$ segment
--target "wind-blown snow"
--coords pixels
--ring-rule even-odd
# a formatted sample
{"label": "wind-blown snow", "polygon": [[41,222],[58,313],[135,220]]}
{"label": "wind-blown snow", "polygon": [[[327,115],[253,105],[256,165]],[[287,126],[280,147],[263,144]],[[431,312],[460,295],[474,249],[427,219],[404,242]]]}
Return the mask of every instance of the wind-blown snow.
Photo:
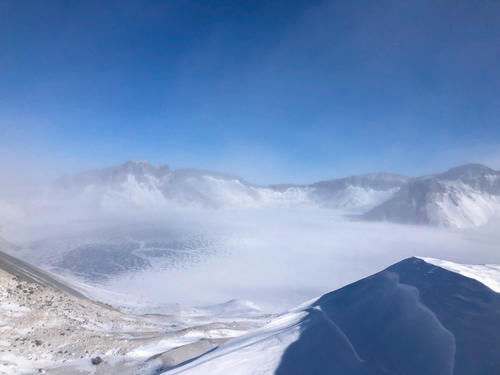
{"label": "wind-blown snow", "polygon": [[[143,162],[132,162],[113,168],[87,172],[57,182],[45,198],[17,228],[18,235],[7,240],[22,240],[23,249],[17,255],[33,263],[99,284],[113,292],[143,301],[155,311],[175,302],[191,306],[212,305],[234,299],[254,301],[266,311],[280,312],[301,302],[358,279],[402,258],[417,254],[466,262],[494,263],[498,261],[498,244],[500,236],[492,218],[496,188],[499,180],[495,171],[473,166],[422,179],[414,179],[384,174],[363,175],[305,185],[257,186],[237,177],[197,170],[171,170],[166,167],[155,167]],[[489,221],[486,225],[460,230],[355,220],[355,214],[385,200],[375,210],[403,202],[401,217],[408,218],[408,209],[425,208],[423,220],[408,221],[426,224],[432,211],[438,224],[453,216],[450,226],[474,225]],[[102,300],[119,298],[108,293]],[[421,202],[413,197],[423,197]]]}
{"label": "wind-blown snow", "polygon": [[467,277],[475,279],[484,284],[496,292],[500,293],[500,264],[486,264],[482,265],[476,264],[462,264],[449,261],[426,257],[421,257],[422,260],[453,272],[455,272]]}
{"label": "wind-blown snow", "polygon": [[[343,374],[370,375],[386,373],[417,375],[423,374],[434,375],[467,375],[472,373],[485,374],[495,373],[500,367],[500,362],[496,354],[499,347],[497,334],[500,323],[498,312],[500,296],[484,286],[422,260],[412,257],[399,262],[376,274],[332,292],[276,318],[265,327],[232,340],[190,362],[166,372],[166,374],[215,374],[264,375]],[[449,262],[432,259],[431,262],[450,266]],[[471,346],[478,350],[471,355]],[[453,265],[459,269],[467,265]]]}
{"label": "wind-blown snow", "polygon": [[428,205],[428,211],[430,224],[461,228],[484,225],[493,217],[500,213],[500,197],[478,191],[463,183],[447,183],[445,192],[436,195],[435,200]]}
{"label": "wind-blown snow", "polygon": [[[266,326],[223,344],[214,351],[203,356],[199,359],[190,364],[168,372],[168,374],[212,375],[241,374],[249,375],[268,374],[273,374],[280,362],[282,354],[288,346],[298,339],[300,332],[300,322],[307,314],[304,310],[285,314],[275,319]],[[258,365],[255,361],[258,357]]]}
{"label": "wind-blown snow", "polygon": [[[110,264],[108,279],[96,280],[102,287],[135,300],[139,300],[151,307],[168,305],[174,302],[194,306],[212,305],[237,298],[255,302],[265,311],[280,312],[307,300],[375,272],[386,265],[415,254],[427,257],[450,259],[465,263],[498,263],[498,244],[500,240],[497,223],[464,230],[375,222],[347,221],[334,210],[312,207],[264,208],[262,209],[173,211],[151,221],[116,221],[118,228],[96,222],[97,229],[85,230],[84,222],[78,229],[76,237],[55,237],[53,241],[40,242],[32,249],[27,248],[15,252],[26,260],[47,266],[53,258],[61,273],[61,264],[67,266],[66,274],[73,270],[95,272],[98,268],[106,272],[105,264]],[[133,242],[135,236],[143,236],[142,228],[147,229],[141,241],[149,242],[147,249],[161,246],[166,252],[166,256],[148,256],[149,265],[137,267],[137,263],[127,261],[129,253],[119,248],[127,249],[132,242],[140,251],[140,242]],[[63,264],[59,261],[82,244],[86,245]],[[94,250],[86,255],[85,250],[95,243]],[[146,253],[131,253],[132,260]],[[111,301],[124,298],[103,295]],[[108,234],[110,238],[102,237],[97,234]],[[106,251],[99,257],[99,249]]]}
{"label": "wind-blown snow", "polygon": [[364,214],[364,218],[372,220],[385,220],[402,223],[430,224],[436,226],[463,228],[484,225],[492,219],[500,215],[500,173],[481,165],[471,164],[453,168],[444,173],[412,179],[405,184],[389,199]]}
{"label": "wind-blown snow", "polygon": [[379,190],[363,187],[350,185],[336,194],[331,200],[331,201],[324,204],[325,206],[355,212],[364,212],[384,202],[393,196],[398,190],[398,188],[383,190]]}

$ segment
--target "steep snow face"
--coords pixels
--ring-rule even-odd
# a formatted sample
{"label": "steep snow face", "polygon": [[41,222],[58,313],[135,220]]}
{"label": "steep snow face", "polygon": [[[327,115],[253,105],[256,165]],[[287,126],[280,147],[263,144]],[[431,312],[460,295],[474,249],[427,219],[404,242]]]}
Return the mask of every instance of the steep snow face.
{"label": "steep snow face", "polygon": [[488,222],[491,218],[500,214],[500,173],[484,166],[472,164],[454,168],[442,174],[413,179],[403,186],[391,199],[367,212],[364,217],[368,219],[383,220],[405,223],[427,224],[460,228],[483,225]]}
{"label": "steep snow face", "polygon": [[493,374],[500,372],[500,343],[497,338],[500,327],[500,295],[479,282],[416,258],[409,258],[394,265],[379,273],[322,296],[318,299],[279,317],[263,328],[230,341],[195,360],[165,373],[170,374],[214,374],[233,373],[241,375],[268,374],[284,375],[315,374],[376,375],[383,373],[418,375],[422,374],[441,375]]}
{"label": "steep snow face", "polygon": [[493,217],[500,213],[500,195],[493,195],[484,191],[478,190],[463,182],[443,182],[444,191],[432,197],[428,204],[427,209],[429,223],[435,225],[441,225],[459,228],[482,225],[486,223]]}

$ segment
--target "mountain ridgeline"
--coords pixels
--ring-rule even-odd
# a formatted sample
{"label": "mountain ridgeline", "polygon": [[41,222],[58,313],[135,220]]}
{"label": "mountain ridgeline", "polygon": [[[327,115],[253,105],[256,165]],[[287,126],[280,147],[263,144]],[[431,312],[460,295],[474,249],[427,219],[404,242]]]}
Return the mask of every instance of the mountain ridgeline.
{"label": "mountain ridgeline", "polygon": [[402,223],[430,224],[434,225],[456,227],[478,226],[484,224],[499,213],[500,201],[500,172],[478,164],[470,164],[451,169],[441,174],[426,176],[409,180],[406,184],[403,184],[391,198],[364,214],[364,218],[375,220],[385,220]]}
{"label": "mountain ridgeline", "polygon": [[479,164],[470,164],[450,169],[443,173],[414,178],[387,173],[375,173],[317,182],[311,184],[255,185],[239,177],[216,172],[192,169],[172,170],[166,165],[156,167],[144,161],[130,161],[124,164],[109,168],[85,171],[74,176],[61,178],[52,186],[58,195],[70,198],[83,197],[99,207],[131,204],[138,207],[192,206],[215,209],[278,206],[313,205],[340,210],[366,220],[387,221],[402,223],[457,227],[477,226],[484,224],[500,212],[500,172]]}
{"label": "mountain ridgeline", "polygon": [[280,316],[261,329],[228,342],[166,374],[233,374],[316,375],[328,374],[361,375],[403,374],[408,375],[485,375],[498,374],[500,367],[500,342],[498,338],[500,327],[500,294],[475,279],[464,276],[415,257],[411,257],[399,262],[380,272],[322,296],[314,301]]}

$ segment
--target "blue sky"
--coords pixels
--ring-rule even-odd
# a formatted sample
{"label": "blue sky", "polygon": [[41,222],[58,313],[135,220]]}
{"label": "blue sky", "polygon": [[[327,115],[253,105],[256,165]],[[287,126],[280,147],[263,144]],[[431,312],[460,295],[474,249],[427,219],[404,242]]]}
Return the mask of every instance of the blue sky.
{"label": "blue sky", "polygon": [[469,1],[462,0],[254,1],[28,1],[0,0],[0,162],[4,164],[39,162],[42,171],[61,173],[85,168],[112,165],[131,159],[146,159],[155,164],[212,169],[238,174],[255,183],[302,182],[379,170],[415,175],[438,171],[467,161],[483,162],[500,168],[500,2],[493,0]]}

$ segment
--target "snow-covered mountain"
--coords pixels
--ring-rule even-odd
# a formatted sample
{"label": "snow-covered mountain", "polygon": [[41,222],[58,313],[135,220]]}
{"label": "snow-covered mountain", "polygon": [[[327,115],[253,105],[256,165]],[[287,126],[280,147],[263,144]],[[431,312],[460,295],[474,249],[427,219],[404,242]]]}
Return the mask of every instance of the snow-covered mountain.
{"label": "snow-covered mountain", "polygon": [[[189,208],[232,209],[309,206],[334,209],[349,215],[360,215],[362,219],[456,227],[478,226],[484,224],[500,212],[500,172],[478,164],[470,164],[454,168],[444,173],[413,178],[387,173],[366,174],[302,185],[293,184],[261,185],[252,184],[239,177],[216,172],[192,169],[173,170],[165,165],[156,167],[145,161],[130,161],[118,166],[87,171],[59,179],[45,190],[45,195],[29,208],[38,216],[43,212],[55,213],[66,222],[73,219],[95,221],[97,215],[111,213],[120,215],[132,211],[136,215],[141,212],[150,215],[153,211],[161,214],[164,210]],[[21,221],[34,215],[26,209],[16,220]],[[13,215],[0,215],[0,224],[11,221]]]}
{"label": "snow-covered mountain", "polygon": [[167,165],[156,167],[145,161],[130,161],[124,164],[114,167],[96,170],[86,171],[71,177],[66,177],[54,183],[54,189],[60,194],[87,200],[100,207],[109,208],[130,205],[145,208],[154,208],[174,206],[184,206],[211,208],[234,208],[259,206],[265,204],[278,203],[282,200],[299,203],[308,199],[303,191],[296,189],[290,189],[285,192],[277,192],[270,188],[260,187],[249,183],[239,177],[216,172],[192,169],[171,170]]}
{"label": "snow-covered mountain", "polygon": [[396,194],[390,199],[369,211],[363,217],[374,220],[385,220],[402,223],[428,224],[442,226],[459,227],[476,226],[484,224],[492,217],[500,213],[500,172],[478,164],[469,164],[451,169],[444,173],[412,179],[402,186]]}
{"label": "snow-covered mountain", "polygon": [[[488,375],[500,373],[500,342],[497,337],[500,332],[500,294],[478,281],[449,270],[455,268],[461,270],[468,267],[446,262],[446,268],[434,265],[440,261],[409,258],[394,265],[381,272],[323,296],[275,319],[268,325],[221,345],[215,350],[170,371],[165,374],[268,374],[285,375],[304,374],[317,375],[328,374],[361,375],[400,374],[413,375]],[[500,272],[498,268],[488,268],[488,274],[475,267],[476,274],[488,279],[500,280]]]}
{"label": "snow-covered mountain", "polygon": [[393,196],[398,191],[401,186],[409,180],[408,177],[387,173],[374,173],[318,182],[310,185],[311,190],[311,194],[314,200],[325,206],[330,207],[350,210],[354,210],[363,212],[380,204]]}
{"label": "snow-covered mountain", "polygon": [[273,185],[263,186],[252,184],[239,177],[215,172],[192,169],[171,170],[167,165],[156,167],[144,161],[130,161],[122,165],[98,170],[85,171],[74,176],[62,178],[53,185],[58,197],[77,198],[97,207],[112,208],[130,204],[140,207],[160,207],[176,205],[216,208],[233,208],[281,205],[311,204],[357,212],[363,212],[390,198],[408,179],[406,177],[384,173],[363,175],[319,182],[308,185]]}

